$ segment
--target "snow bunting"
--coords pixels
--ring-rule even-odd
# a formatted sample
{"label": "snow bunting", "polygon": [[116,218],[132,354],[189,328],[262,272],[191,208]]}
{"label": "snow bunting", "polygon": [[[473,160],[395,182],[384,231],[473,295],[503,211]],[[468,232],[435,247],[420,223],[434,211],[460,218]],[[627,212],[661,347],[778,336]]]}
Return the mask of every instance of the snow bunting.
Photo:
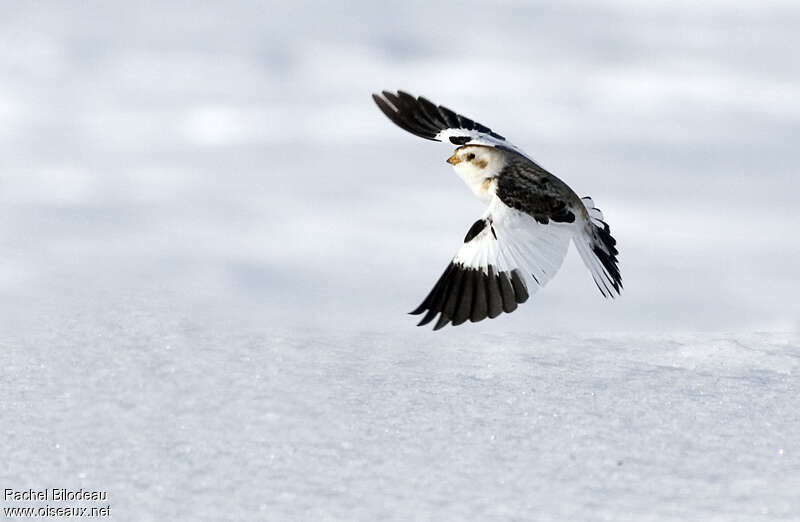
{"label": "snow bunting", "polygon": [[579,198],[567,184],[543,168],[500,135],[483,125],[427,100],[401,91],[395,93],[383,91],[382,96],[373,94],[374,101],[385,115],[398,126],[417,136],[458,146],[447,161],[476,196],[488,204],[487,210],[469,229],[460,248],[427,297],[411,314],[425,314],[418,326],[428,324],[438,315],[434,331],[450,323],[456,326],[468,320],[474,322],[512,312],[552,278],[561,266],[571,238],[602,295],[607,298],[619,295],[622,283],[618,265],[616,243],[600,211],[589,197]]}

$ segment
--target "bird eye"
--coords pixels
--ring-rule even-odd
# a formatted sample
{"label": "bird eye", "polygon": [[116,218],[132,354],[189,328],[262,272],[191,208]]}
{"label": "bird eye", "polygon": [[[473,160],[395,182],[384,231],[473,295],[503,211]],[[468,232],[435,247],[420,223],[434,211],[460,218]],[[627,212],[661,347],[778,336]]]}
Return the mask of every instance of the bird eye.
{"label": "bird eye", "polygon": [[475,158],[475,154],[473,153],[469,153],[466,158],[468,160],[466,161],[471,161]]}

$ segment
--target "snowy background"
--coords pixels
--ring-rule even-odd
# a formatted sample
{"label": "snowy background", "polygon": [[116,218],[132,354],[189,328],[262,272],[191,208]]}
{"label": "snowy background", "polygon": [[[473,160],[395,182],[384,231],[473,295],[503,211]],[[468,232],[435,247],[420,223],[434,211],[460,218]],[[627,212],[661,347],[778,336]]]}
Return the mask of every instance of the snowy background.
{"label": "snowy background", "polygon": [[[445,3],[233,2],[215,6],[189,2],[0,3],[0,457],[0,488],[106,488],[117,520],[218,519],[325,520],[379,519],[706,520],[800,519],[799,281],[798,140],[800,133],[800,9],[792,2],[675,2]],[[451,149],[407,135],[379,114],[369,94],[400,87],[487,123],[603,208],[619,244],[625,291],[614,303],[603,301],[574,250],[549,286],[513,315],[432,334],[406,315],[424,297],[483,208],[444,163]]]}

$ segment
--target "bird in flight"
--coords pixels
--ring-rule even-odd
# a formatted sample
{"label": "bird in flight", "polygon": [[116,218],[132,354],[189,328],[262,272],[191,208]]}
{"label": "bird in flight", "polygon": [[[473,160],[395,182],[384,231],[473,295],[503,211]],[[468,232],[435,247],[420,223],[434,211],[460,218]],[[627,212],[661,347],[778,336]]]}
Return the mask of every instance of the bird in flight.
{"label": "bird in flight", "polygon": [[600,211],[589,197],[580,198],[567,184],[540,166],[518,148],[490,128],[421,97],[415,97],[403,91],[383,91],[381,95],[373,94],[373,99],[382,112],[398,126],[417,136],[458,146],[447,161],[477,197],[488,204],[486,211],[469,229],[460,248],[426,298],[411,314],[423,316],[418,326],[426,325],[438,316],[434,331],[450,323],[456,326],[468,321],[474,322],[512,312],[552,278],[560,268],[571,239],[602,295],[607,298],[618,296],[623,285],[618,264],[616,243]]}

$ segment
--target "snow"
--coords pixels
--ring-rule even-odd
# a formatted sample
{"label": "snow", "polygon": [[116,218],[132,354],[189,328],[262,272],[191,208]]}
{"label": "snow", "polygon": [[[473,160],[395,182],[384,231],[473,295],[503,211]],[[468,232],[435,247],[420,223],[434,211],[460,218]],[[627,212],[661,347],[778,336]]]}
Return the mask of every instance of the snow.
{"label": "snow", "polygon": [[123,519],[259,520],[507,520],[746,520],[793,519],[800,510],[800,410],[797,400],[800,338],[789,334],[595,335],[478,334],[453,329],[440,332],[284,332],[192,321],[165,322],[162,316],[129,313],[107,314],[100,323],[82,316],[55,325],[44,322],[36,336],[3,344],[0,354],[3,388],[2,482],[17,487],[65,486],[108,490],[113,513]]}

